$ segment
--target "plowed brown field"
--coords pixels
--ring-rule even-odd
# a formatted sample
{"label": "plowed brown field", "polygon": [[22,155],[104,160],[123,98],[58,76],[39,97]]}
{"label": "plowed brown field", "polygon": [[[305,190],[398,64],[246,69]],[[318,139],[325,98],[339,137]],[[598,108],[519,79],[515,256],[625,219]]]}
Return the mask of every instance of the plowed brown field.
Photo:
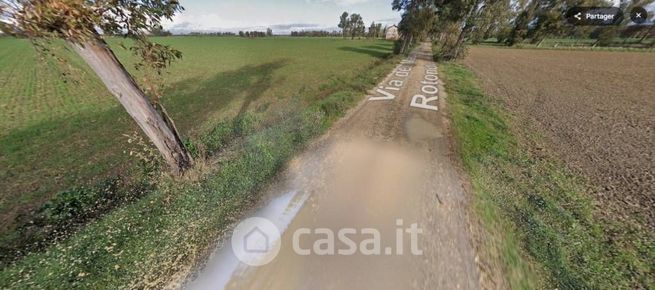
{"label": "plowed brown field", "polygon": [[626,214],[643,221],[651,228],[655,228],[655,106],[655,54],[648,53],[502,49],[500,48],[472,47],[464,63],[476,72],[486,93],[501,100],[512,113],[533,126],[546,138],[546,142],[570,167],[584,176],[592,183],[596,202],[601,206],[606,207],[615,213]]}

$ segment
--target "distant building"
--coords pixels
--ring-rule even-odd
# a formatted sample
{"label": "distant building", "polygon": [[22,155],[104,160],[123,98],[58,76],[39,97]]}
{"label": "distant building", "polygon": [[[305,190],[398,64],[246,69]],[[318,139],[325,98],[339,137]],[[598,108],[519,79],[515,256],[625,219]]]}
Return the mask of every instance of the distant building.
{"label": "distant building", "polygon": [[393,26],[387,27],[386,34],[385,38],[388,40],[398,40],[399,38],[398,27],[395,25],[391,25]]}

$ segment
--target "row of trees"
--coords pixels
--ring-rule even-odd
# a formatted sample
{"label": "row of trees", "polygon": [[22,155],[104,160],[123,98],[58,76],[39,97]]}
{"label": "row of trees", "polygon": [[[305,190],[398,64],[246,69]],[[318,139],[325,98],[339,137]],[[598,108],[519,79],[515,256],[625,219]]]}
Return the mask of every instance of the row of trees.
{"label": "row of trees", "polygon": [[387,28],[386,26],[383,28],[381,23],[372,22],[367,31],[365,24],[361,15],[356,13],[350,14],[347,12],[343,12],[340,18],[338,26],[342,31],[342,36],[345,38],[350,36],[352,40],[356,37],[381,38],[385,36]]}
{"label": "row of trees", "polygon": [[[565,13],[573,6],[612,6],[610,2],[603,0],[579,0],[575,1],[563,0],[393,0],[392,9],[403,12],[399,28],[402,40],[401,51],[406,51],[414,42],[430,37],[439,42],[440,56],[445,59],[458,58],[464,54],[466,41],[479,42],[486,39],[494,38],[499,42],[510,46],[525,42],[537,44],[549,37],[596,38],[599,45],[608,45],[615,37],[622,36],[636,37],[646,38],[653,30],[653,24],[637,30],[628,26],[630,19],[626,16],[618,25],[605,27],[575,26],[566,23]],[[631,1],[621,1],[620,8],[624,11],[629,11],[636,6],[646,7],[655,0],[635,0]]]}
{"label": "row of trees", "polygon": [[372,22],[368,29],[367,37],[372,38],[382,38],[385,36],[387,27],[383,28],[381,23],[378,23]]}
{"label": "row of trees", "polygon": [[191,36],[208,36],[223,37],[227,37],[236,36],[236,34],[232,32],[191,32],[187,34]]}
{"label": "row of trees", "polygon": [[239,31],[238,34],[241,37],[253,38],[260,37],[268,37],[273,36],[273,34],[272,29],[269,28],[265,31],[267,32],[257,31]]}
{"label": "row of trees", "polygon": [[339,21],[338,27],[342,29],[342,34],[344,38],[350,36],[352,40],[356,37],[361,37],[365,36],[366,28],[363,19],[360,14],[354,13],[350,15],[348,12],[343,12],[340,18],[340,23]]}
{"label": "row of trees", "polygon": [[337,37],[342,35],[342,33],[338,31],[313,30],[308,30],[310,31],[292,31],[289,36],[296,37]]}
{"label": "row of trees", "polygon": [[[337,37],[345,35],[342,31],[311,30],[310,30],[305,30],[301,31],[292,31],[289,36],[296,37]],[[387,27],[382,27],[382,24],[379,23],[377,24],[373,22],[366,32],[362,35],[368,38],[383,38],[386,33]]]}
{"label": "row of trees", "polygon": [[[490,2],[489,7],[483,7],[475,13],[470,21],[474,27],[470,37],[473,42],[477,42],[490,38],[494,38],[501,42],[511,46],[525,41],[535,44],[539,44],[547,37],[592,38],[597,39],[597,45],[609,45],[614,38],[622,36],[633,37],[640,35],[647,36],[649,31],[653,30],[653,25],[641,27],[647,29],[633,29],[627,25],[631,22],[629,17],[624,17],[617,25],[600,27],[578,26],[568,25],[565,17],[567,11],[574,6],[605,7],[612,6],[612,2],[601,0],[587,0],[576,2],[572,2],[561,0],[550,0],[518,2],[518,7],[511,10],[512,4],[509,0]],[[623,11],[630,12],[635,6],[648,6],[654,0],[637,0],[633,1],[621,1],[619,8]]]}

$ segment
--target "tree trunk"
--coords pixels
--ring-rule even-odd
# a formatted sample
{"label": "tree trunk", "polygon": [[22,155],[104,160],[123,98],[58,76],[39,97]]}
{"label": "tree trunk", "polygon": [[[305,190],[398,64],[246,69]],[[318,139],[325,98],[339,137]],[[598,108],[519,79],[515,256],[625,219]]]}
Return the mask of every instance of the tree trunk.
{"label": "tree trunk", "polygon": [[460,57],[464,48],[464,42],[471,32],[474,26],[469,20],[470,20],[474,13],[476,8],[481,4],[481,0],[477,0],[470,8],[463,21],[464,25],[453,47],[450,48],[445,56],[448,59],[456,59]]}
{"label": "tree trunk", "polygon": [[407,38],[406,36],[402,36],[400,37],[401,41],[401,45],[400,54],[404,54],[406,50],[407,42]]}
{"label": "tree trunk", "polygon": [[[648,37],[651,33],[651,32],[655,26],[655,24],[652,24],[650,27],[642,37],[640,38],[639,43],[640,44],[642,44],[644,39]],[[653,41],[654,43],[655,41],[655,40]]]}
{"label": "tree trunk", "polygon": [[414,35],[412,34],[410,34],[410,37],[407,45],[405,49],[405,53],[410,53],[409,49],[411,49],[413,44],[414,44]]}
{"label": "tree trunk", "polygon": [[98,76],[108,89],[112,93],[160,152],[169,166],[173,174],[180,175],[193,164],[192,158],[182,143],[175,129],[162,116],[150,102],[145,94],[138,86],[134,80],[119,61],[104,40],[99,37],[83,44],[69,43]]}
{"label": "tree trunk", "polygon": [[464,42],[469,33],[472,29],[472,25],[466,24],[465,25],[458,36],[458,37],[454,44],[445,48],[444,58],[447,59],[456,59],[460,57],[464,47]]}

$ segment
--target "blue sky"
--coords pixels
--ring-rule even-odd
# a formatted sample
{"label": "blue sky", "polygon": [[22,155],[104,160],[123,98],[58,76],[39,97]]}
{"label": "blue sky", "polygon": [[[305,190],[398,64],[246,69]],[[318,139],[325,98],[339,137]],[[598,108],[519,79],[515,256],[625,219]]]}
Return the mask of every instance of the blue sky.
{"label": "blue sky", "polygon": [[240,30],[264,30],[268,27],[272,28],[276,34],[286,34],[293,30],[325,29],[330,30],[335,29],[342,12],[347,11],[361,14],[368,26],[371,21],[394,24],[400,20],[400,13],[391,10],[391,0],[181,0],[181,4],[185,7],[185,11],[175,16],[173,21],[164,23],[164,27],[176,33],[181,33],[195,31],[230,31],[234,32]]}

